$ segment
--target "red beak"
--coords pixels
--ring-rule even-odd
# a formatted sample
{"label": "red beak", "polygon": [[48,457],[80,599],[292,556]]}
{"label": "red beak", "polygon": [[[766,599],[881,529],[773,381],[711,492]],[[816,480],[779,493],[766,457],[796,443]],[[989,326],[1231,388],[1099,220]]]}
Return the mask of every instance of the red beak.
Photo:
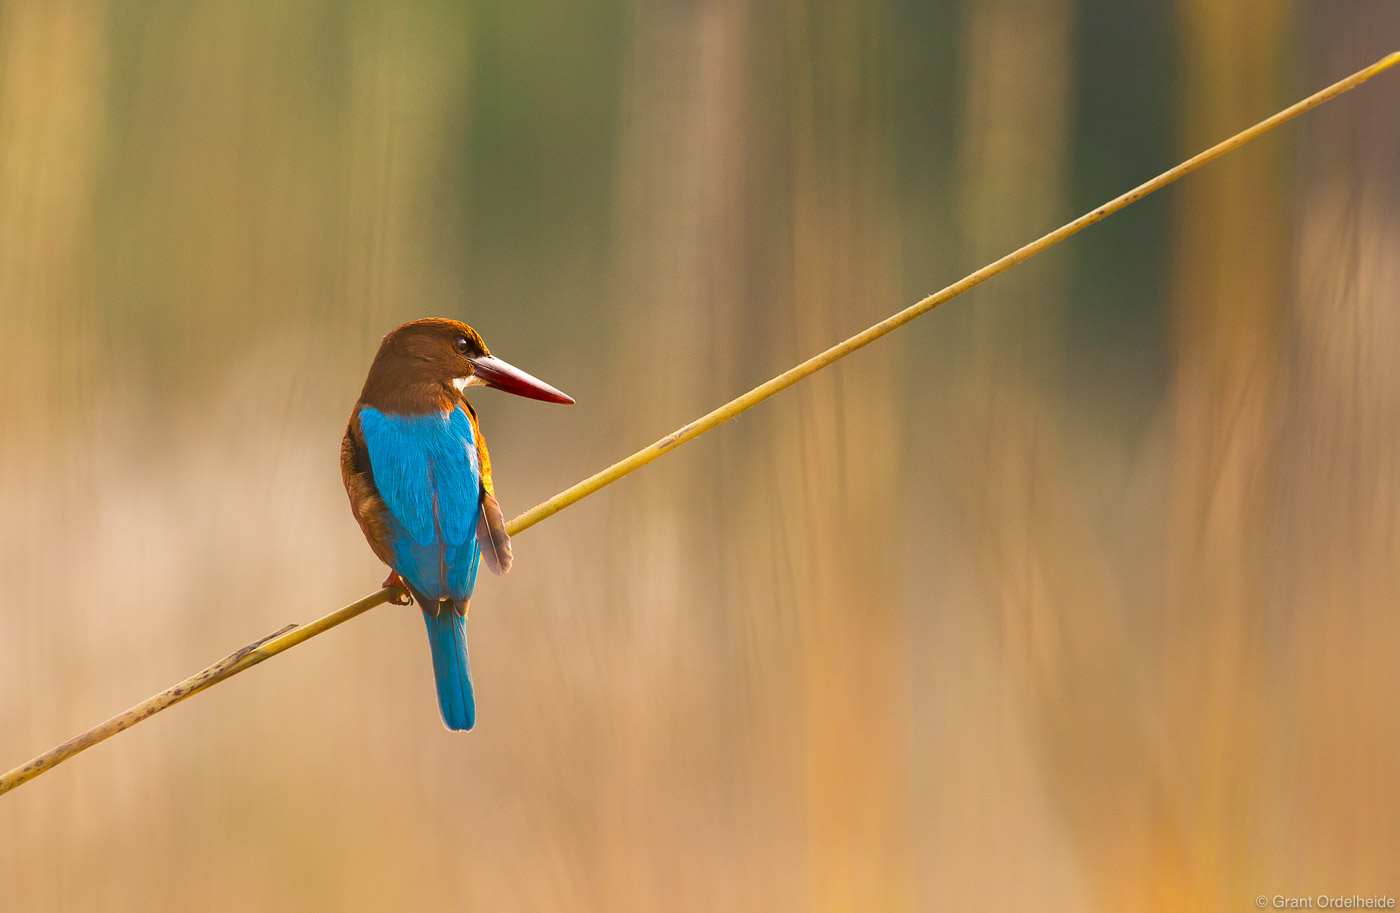
{"label": "red beak", "polygon": [[474,376],[487,385],[501,390],[528,398],[560,404],[574,404],[573,399],[550,385],[496,357],[488,355],[471,359],[474,369]]}

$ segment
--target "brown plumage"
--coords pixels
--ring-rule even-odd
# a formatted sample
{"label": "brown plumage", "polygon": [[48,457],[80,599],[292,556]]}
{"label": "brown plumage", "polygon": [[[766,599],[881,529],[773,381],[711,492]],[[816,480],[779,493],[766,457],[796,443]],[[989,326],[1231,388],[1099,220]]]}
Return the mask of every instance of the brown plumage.
{"label": "brown plumage", "polygon": [[[491,355],[479,334],[465,323],[441,318],[426,318],[401,325],[384,337],[373,361],[359,399],[360,404],[370,405],[383,412],[397,414],[419,414],[432,407],[447,411],[466,398],[452,385],[455,378],[472,376],[474,372],[473,359]],[[455,345],[458,339],[465,341],[464,352]]]}
{"label": "brown plumage", "polygon": [[489,491],[483,491],[477,533],[481,556],[488,569],[496,575],[503,575],[509,571],[512,563],[512,552],[503,514],[493,494]]}

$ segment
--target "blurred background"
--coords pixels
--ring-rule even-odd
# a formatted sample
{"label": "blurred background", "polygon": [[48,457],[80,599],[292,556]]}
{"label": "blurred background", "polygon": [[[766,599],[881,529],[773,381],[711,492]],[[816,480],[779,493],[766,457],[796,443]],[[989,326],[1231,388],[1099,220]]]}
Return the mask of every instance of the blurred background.
{"label": "blurred background", "polygon": [[[481,717],[468,737],[442,731],[418,610],[384,607],[197,698],[0,799],[0,910],[1248,910],[1257,894],[1400,894],[1400,117],[1400,76],[1389,74],[1092,229],[521,536],[509,578],[483,576],[469,624]],[[476,395],[508,517],[809,355],[1400,45],[1400,7],[1391,0],[999,0],[429,2],[0,0],[0,768],[9,768],[290,621],[305,622],[376,589],[384,575],[352,520],[338,474],[338,440],[380,336],[401,321],[432,314],[466,319],[504,357],[576,396],[567,410],[486,392]]]}

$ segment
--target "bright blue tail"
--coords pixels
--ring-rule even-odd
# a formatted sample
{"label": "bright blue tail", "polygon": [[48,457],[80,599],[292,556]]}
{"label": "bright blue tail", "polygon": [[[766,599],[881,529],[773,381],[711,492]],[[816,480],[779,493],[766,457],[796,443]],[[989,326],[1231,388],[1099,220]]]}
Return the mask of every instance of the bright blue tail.
{"label": "bright blue tail", "polygon": [[465,628],[466,618],[453,610],[452,605],[443,603],[436,618],[424,614],[429,636],[439,704],[444,723],[449,730],[464,731],[473,728],[475,720],[475,708]]}

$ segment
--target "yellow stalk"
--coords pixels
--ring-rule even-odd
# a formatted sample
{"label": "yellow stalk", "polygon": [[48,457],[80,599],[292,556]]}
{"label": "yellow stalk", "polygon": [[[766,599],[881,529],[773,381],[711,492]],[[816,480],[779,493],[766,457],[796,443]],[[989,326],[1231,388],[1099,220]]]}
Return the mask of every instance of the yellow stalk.
{"label": "yellow stalk", "polygon": [[[1400,63],[1399,50],[1217,144],[1089,212],[790,369],[534,507],[510,521],[507,528],[512,537],[796,383],[982,283],[1305,112],[1340,95]],[[144,701],[0,776],[0,795],[19,786],[82,751],[187,698],[381,604],[401,598],[402,592],[386,587],[305,626],[289,626],[243,648],[171,688]]]}

